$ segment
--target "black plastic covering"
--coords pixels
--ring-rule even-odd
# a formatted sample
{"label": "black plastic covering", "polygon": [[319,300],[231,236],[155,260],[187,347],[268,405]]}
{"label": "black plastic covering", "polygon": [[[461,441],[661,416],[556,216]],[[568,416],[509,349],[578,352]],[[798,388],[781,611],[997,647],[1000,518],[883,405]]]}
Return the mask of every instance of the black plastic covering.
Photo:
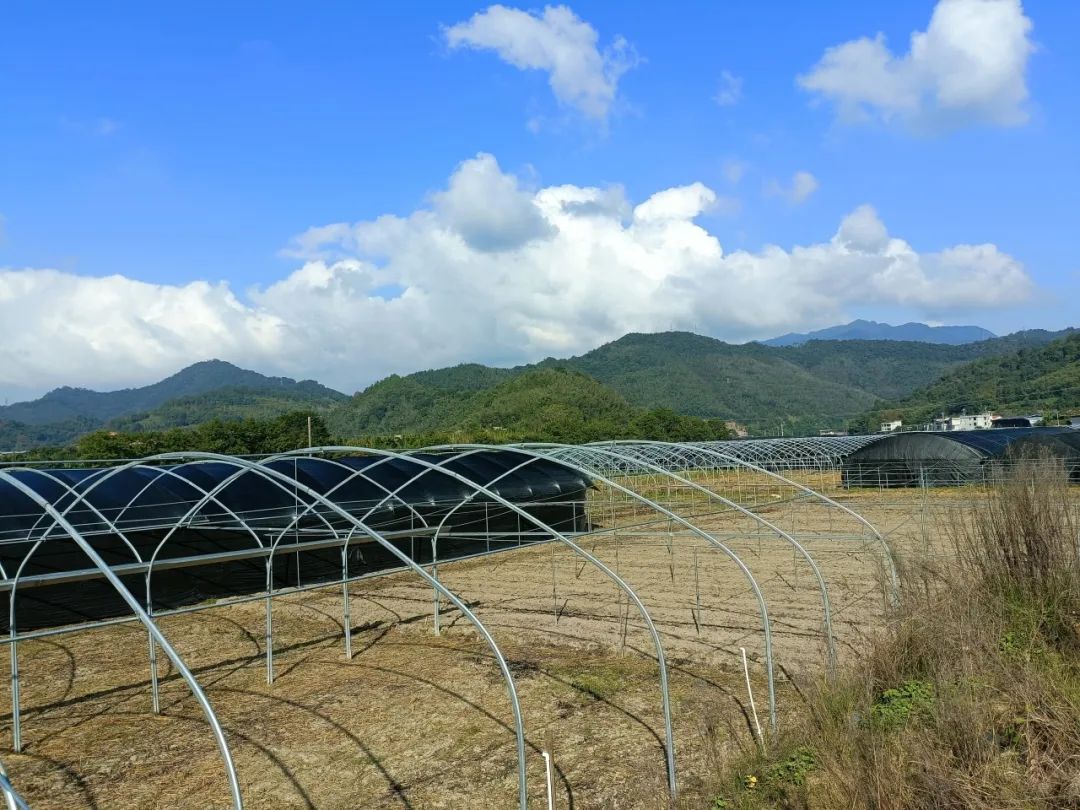
{"label": "black plastic covering", "polygon": [[[373,456],[301,457],[269,461],[265,466],[281,475],[276,481],[224,461],[198,461],[170,466],[145,465],[118,472],[108,469],[11,470],[7,473],[31,488],[62,514],[110,565],[179,559],[279,544],[269,571],[265,557],[155,570],[150,579],[150,606],[157,611],[216,598],[265,591],[269,577],[275,589],[333,580],[402,565],[400,561],[338,513],[307,495],[299,486],[311,488],[379,534],[392,533],[394,545],[419,563],[433,560],[432,533],[437,526],[448,534],[477,533],[479,537],[440,537],[436,551],[439,562],[542,538],[520,538],[519,531],[540,531],[525,518],[462,481],[408,459]],[[591,480],[558,462],[510,450],[415,456],[489,489],[559,531],[581,531],[585,524],[583,502]],[[3,579],[86,570],[93,567],[86,555],[36,502],[9,482],[0,480],[0,563]],[[15,626],[24,630],[124,615],[130,612],[107,581],[92,579],[43,586],[31,580],[18,585]],[[297,546],[351,534],[347,561],[339,547],[297,550]],[[141,574],[121,577],[130,590],[146,604],[148,578]],[[0,611],[0,627],[8,630],[8,611]],[[77,505],[75,492],[88,497]]]}
{"label": "black plastic covering", "polygon": [[994,468],[994,462],[1005,462],[1025,455],[1042,454],[1061,459],[1071,482],[1080,481],[1080,432],[1066,427],[998,428],[986,430],[939,432],[905,432],[890,435],[851,454],[844,460],[842,468],[843,485],[850,487],[950,486],[984,481]]}

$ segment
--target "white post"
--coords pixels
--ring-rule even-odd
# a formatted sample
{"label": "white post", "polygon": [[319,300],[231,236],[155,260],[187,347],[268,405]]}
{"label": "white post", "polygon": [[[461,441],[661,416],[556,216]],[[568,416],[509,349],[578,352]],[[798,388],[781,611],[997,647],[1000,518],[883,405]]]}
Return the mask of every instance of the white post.
{"label": "white post", "polygon": [[752,714],[757,734],[759,745],[764,749],[764,740],[754,700],[749,676],[747,656],[746,651],[744,647],[740,647],[744,669],[745,680]]}
{"label": "white post", "polygon": [[545,761],[547,797],[547,810],[554,810],[554,800],[553,798],[554,790],[552,758],[548,751],[542,751],[542,755]]}

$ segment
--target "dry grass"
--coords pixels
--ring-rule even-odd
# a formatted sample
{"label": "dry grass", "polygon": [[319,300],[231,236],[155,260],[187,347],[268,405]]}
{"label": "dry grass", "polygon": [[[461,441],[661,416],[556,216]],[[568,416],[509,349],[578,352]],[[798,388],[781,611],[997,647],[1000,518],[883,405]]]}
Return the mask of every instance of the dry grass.
{"label": "dry grass", "polygon": [[802,716],[764,753],[745,746],[720,760],[714,808],[877,808],[895,810],[930,808],[1080,808],[1080,578],[1077,492],[1066,485],[1060,471],[1040,460],[1025,460],[982,500],[948,522],[955,555],[908,560],[903,603],[886,628],[866,646],[863,658],[836,683],[806,688]]}
{"label": "dry grass", "polygon": [[[409,576],[397,575],[352,586],[355,659],[343,658],[339,588],[275,600],[276,683],[265,685],[262,652],[262,605],[253,603],[164,620],[164,630],[199,676],[230,735],[248,808],[505,808],[515,805],[513,740],[506,692],[486,649],[456,611],[445,612],[442,637],[431,632],[432,593]],[[529,770],[533,803],[543,805],[541,747],[553,748],[559,770],[556,807],[667,810],[659,694],[651,644],[638,619],[609,582],[561,548],[547,546],[508,553],[488,560],[439,567],[444,582],[472,604],[512,661],[529,731]],[[27,748],[23,755],[3,754],[4,763],[35,808],[226,807],[225,779],[206,726],[180,681],[165,684],[162,717],[150,714],[145,634],[128,626],[20,645]],[[610,514],[597,503],[598,517],[620,523],[619,538],[599,537],[589,547],[635,585],[659,625],[671,667],[683,808],[706,808],[727,783],[716,774],[753,751],[738,649],[750,652],[759,711],[763,711],[760,620],[745,581],[732,564],[691,534],[656,522],[641,527],[642,510],[612,501]],[[669,498],[741,554],[762,584],[774,620],[782,728],[810,715],[784,674],[809,684],[821,670],[823,658],[819,594],[791,549],[741,517],[725,514],[680,490],[656,489],[656,497]],[[741,499],[760,498],[763,515],[800,536],[820,563],[830,586],[842,658],[855,662],[884,618],[879,552],[849,521],[768,482],[727,475],[721,483]],[[868,518],[883,528],[932,592],[936,569],[915,563],[954,554],[941,527],[962,498],[948,493],[891,493],[878,502],[855,493]],[[836,707],[818,721],[841,737],[853,707],[874,700],[876,686],[841,697],[804,695],[811,706],[831,699]],[[800,761],[786,737],[771,751]],[[0,735],[10,740],[9,718],[0,718]],[[894,673],[880,673],[880,685],[893,682]]]}

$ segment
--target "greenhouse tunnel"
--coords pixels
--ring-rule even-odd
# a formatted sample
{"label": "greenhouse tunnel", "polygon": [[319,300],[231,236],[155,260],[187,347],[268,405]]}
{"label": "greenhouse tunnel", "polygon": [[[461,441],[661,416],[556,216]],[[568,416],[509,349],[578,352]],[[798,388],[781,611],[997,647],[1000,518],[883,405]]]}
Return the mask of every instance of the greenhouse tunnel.
{"label": "greenhouse tunnel", "polygon": [[[146,564],[160,544],[151,577],[153,609],[159,612],[212,599],[263,592],[267,585],[267,553],[258,547],[280,543],[273,555],[273,589],[335,581],[401,566],[390,552],[360,535],[338,514],[316,505],[300,491],[223,462],[201,460],[183,464],[133,467],[109,476],[109,469],[7,470],[64,513],[84,491],[89,495],[66,515],[111,567],[137,564],[121,577],[132,593],[146,600]],[[437,539],[438,562],[548,539],[507,507],[484,497],[458,479],[405,459],[355,455],[343,457],[288,457],[264,462],[268,467],[329,498],[420,563],[431,563],[434,529],[450,514]],[[28,630],[128,615],[131,611],[65,533],[32,500],[9,483],[0,481],[0,560],[7,594],[18,572],[16,626]],[[584,505],[590,479],[552,460],[533,461],[514,471],[527,458],[509,449],[447,456],[426,454],[414,456],[443,467],[491,490],[556,530],[573,533],[587,528]],[[0,611],[0,627],[9,630],[9,611]],[[349,538],[347,561],[342,560],[342,540]],[[203,499],[207,503],[188,514]]]}
{"label": "greenhouse tunnel", "polygon": [[1060,460],[1071,482],[1080,482],[1080,431],[1065,427],[1001,428],[985,430],[939,432],[907,432],[892,434],[849,455],[842,463],[842,482],[845,487],[894,487],[949,486],[983,482],[992,478],[998,466],[1025,457],[1044,457]]}

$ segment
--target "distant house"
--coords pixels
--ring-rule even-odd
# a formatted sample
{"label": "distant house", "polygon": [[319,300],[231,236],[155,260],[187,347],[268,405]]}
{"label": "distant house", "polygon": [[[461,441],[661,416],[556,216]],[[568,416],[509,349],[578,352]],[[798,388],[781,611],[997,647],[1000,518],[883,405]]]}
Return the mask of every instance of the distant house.
{"label": "distant house", "polygon": [[933,426],[934,431],[962,431],[988,429],[993,426],[993,414],[989,412],[977,414],[962,414],[934,419]]}
{"label": "distant house", "polygon": [[1080,429],[1080,415],[1069,417],[1069,426],[1075,428]]}
{"label": "distant house", "polygon": [[893,432],[903,427],[903,420],[893,420],[891,421],[887,421],[880,424],[879,432],[886,433]]}

